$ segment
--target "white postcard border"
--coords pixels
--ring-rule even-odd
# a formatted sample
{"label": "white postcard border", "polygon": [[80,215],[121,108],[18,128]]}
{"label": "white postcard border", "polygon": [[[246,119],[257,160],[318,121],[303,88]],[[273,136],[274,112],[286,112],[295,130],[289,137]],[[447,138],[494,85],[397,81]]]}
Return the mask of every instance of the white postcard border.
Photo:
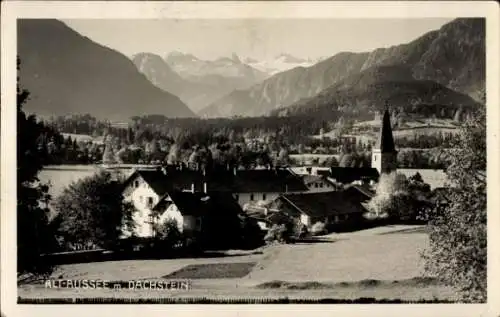
{"label": "white postcard border", "polygon": [[[402,314],[420,316],[500,316],[499,269],[500,264],[499,241],[500,207],[499,133],[499,55],[499,7],[494,1],[441,1],[405,2],[401,1],[309,2],[144,2],[107,2],[93,1],[89,2],[41,1],[2,1],[1,34],[2,107],[1,118],[1,271],[1,311],[6,316],[52,316],[56,314],[77,316],[100,315],[121,316],[143,314],[178,316],[253,316],[259,314],[273,316],[345,316],[398,316]],[[178,19],[199,18],[345,18],[426,18],[430,17],[486,17],[487,57],[487,82],[488,202],[488,304],[378,305],[78,305],[16,305],[17,296],[16,275],[16,228],[15,224],[16,196],[16,114],[15,110],[16,64],[16,18],[58,18],[62,19],[89,18],[110,19],[121,18],[159,19],[174,18]]]}

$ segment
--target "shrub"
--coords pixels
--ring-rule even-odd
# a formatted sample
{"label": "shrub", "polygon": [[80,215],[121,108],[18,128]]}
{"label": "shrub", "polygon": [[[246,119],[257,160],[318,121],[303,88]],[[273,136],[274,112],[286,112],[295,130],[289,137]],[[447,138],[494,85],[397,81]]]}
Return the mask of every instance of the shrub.
{"label": "shrub", "polygon": [[244,249],[251,249],[259,247],[264,244],[264,235],[256,220],[249,217],[242,217],[241,222],[241,247]]}
{"label": "shrub", "polygon": [[291,240],[293,231],[291,227],[286,224],[274,224],[269,230],[264,238],[264,241],[268,244],[275,243],[273,242],[282,243],[289,243]]}
{"label": "shrub", "polygon": [[325,225],[323,222],[317,222],[312,226],[310,231],[312,235],[319,235],[326,234],[327,232]]}
{"label": "shrub", "polygon": [[183,241],[183,234],[179,231],[177,220],[168,218],[162,223],[156,226],[155,231],[155,235],[153,248],[159,251],[166,251],[182,247]]}

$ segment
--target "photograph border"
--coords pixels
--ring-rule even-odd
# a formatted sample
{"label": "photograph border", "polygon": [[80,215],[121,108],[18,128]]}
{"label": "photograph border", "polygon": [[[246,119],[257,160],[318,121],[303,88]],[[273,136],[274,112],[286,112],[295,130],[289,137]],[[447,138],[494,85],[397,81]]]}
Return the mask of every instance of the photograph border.
{"label": "photograph border", "polygon": [[[410,316],[500,316],[499,275],[500,260],[499,245],[500,204],[499,135],[500,127],[499,82],[499,7],[495,1],[430,1],[416,2],[377,1],[331,2],[327,1],[307,2],[303,1],[253,2],[147,2],[117,1],[110,2],[92,1],[88,2],[38,1],[9,1],[1,3],[1,90],[1,182],[0,186],[1,196],[1,307],[3,316],[52,316],[56,312],[63,315],[84,316],[97,314],[102,315],[134,315],[142,313],[175,316],[209,315],[220,316],[251,316],[264,313],[273,316],[329,316],[333,314],[355,316],[398,316],[402,314]],[[173,305],[166,307],[145,304],[127,305],[86,305],[84,309],[81,305],[35,305],[17,304],[16,257],[16,158],[16,115],[15,106],[16,68],[17,18],[94,19],[185,19],[306,18],[334,18],[338,19],[365,18],[428,18],[433,17],[486,17],[487,159],[489,163],[487,168],[488,244],[488,304],[430,304],[392,305],[382,304],[369,306],[358,304],[339,305],[327,304],[303,305],[299,304],[279,305],[233,305],[229,304],[213,305]]]}

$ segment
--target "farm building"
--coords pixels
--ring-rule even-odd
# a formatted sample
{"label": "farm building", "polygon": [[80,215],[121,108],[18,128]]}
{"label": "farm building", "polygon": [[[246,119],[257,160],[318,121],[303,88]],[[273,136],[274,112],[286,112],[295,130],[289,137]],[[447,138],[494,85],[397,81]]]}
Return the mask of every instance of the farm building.
{"label": "farm building", "polygon": [[357,223],[363,220],[363,214],[367,212],[361,204],[353,199],[348,197],[344,191],[339,191],[335,192],[310,193],[290,194],[284,194],[279,196],[272,204],[272,208],[288,215],[295,219],[295,221],[310,227],[319,222],[323,223],[328,227]]}

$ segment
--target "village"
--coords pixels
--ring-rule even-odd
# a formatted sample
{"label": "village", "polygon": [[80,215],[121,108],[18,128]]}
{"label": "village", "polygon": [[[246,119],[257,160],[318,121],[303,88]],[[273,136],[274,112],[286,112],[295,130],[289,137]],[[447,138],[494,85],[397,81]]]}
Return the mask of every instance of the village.
{"label": "village", "polygon": [[[339,27],[350,19],[328,20],[300,19],[290,24],[272,19],[257,22],[263,36],[273,30],[314,28],[318,33],[334,32],[324,38],[304,36],[267,55],[254,60],[250,54],[263,54],[277,42],[271,40],[254,51],[233,44],[253,45],[244,30],[236,26],[232,45],[212,45],[210,38],[217,38],[239,19],[213,19],[208,22],[160,19],[161,28],[179,27],[172,34],[185,34],[176,41],[151,40],[157,50],[141,42],[160,28],[148,20],[132,40],[115,42],[122,21],[27,19],[18,22],[17,147],[17,188],[17,208],[14,218],[17,226],[17,303],[136,303],[422,303],[485,302],[486,298],[486,188],[486,152],[485,18],[458,18],[435,21],[423,20],[356,20],[360,27]],[[389,29],[407,30],[411,26],[420,28],[399,38],[388,39]],[[368,43],[367,32],[378,26],[377,41]],[[199,48],[182,47],[201,34]],[[335,46],[345,35],[341,30],[352,32],[340,47]],[[205,55],[209,46],[214,49],[212,58]],[[313,39],[319,48],[304,44]],[[451,64],[441,56],[453,56]]]}
{"label": "village", "polygon": [[[254,226],[252,247],[257,247],[272,241],[298,241],[334,232],[354,231],[394,223],[425,224],[424,220],[418,218],[418,208],[432,207],[446,183],[446,176],[442,170],[408,169],[398,169],[397,154],[388,110],[386,108],[377,141],[372,151],[371,167],[331,167],[313,164],[298,166],[265,166],[249,169],[229,165],[210,167],[200,163],[186,164],[181,162],[174,164],[133,166],[124,173],[123,165],[107,164],[101,169],[114,175],[120,174],[123,201],[132,205],[133,226],[124,227],[119,238],[121,246],[126,241],[136,241],[128,244],[130,249],[139,250],[162,235],[158,231],[173,224],[185,239],[206,241],[204,249],[233,248],[247,248],[246,243],[226,244],[230,239],[223,235],[217,243],[216,238],[223,231],[233,231],[236,243],[242,229],[237,219],[242,217]],[[400,207],[408,209],[406,218],[388,214],[385,208],[375,206],[377,186],[382,176],[394,183],[396,175],[406,181],[415,179],[420,187],[417,193],[406,193],[414,196],[415,203]],[[64,244],[62,252],[89,250],[100,248],[93,242],[73,241]],[[154,251],[169,256],[171,249]],[[407,190],[401,188],[392,190]]]}

